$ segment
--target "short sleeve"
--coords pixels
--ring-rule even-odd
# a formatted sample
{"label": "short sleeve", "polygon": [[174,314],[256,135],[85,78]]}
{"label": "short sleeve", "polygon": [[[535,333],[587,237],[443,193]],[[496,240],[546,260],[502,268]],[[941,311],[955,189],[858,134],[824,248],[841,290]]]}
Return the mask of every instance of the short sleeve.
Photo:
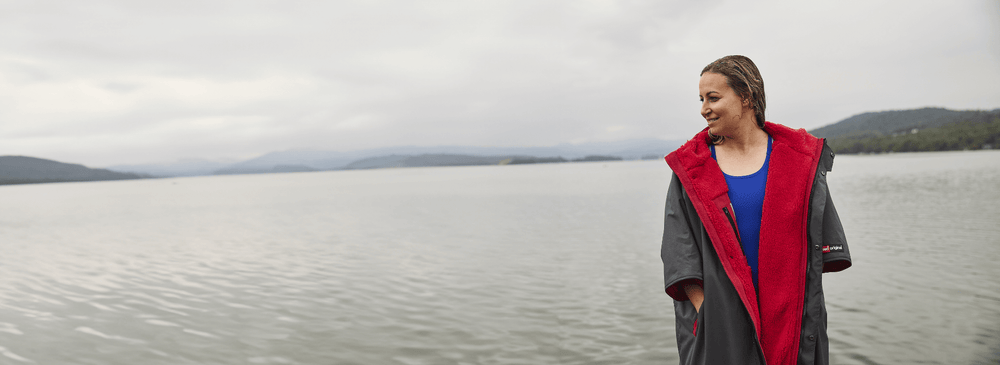
{"label": "short sleeve", "polygon": [[837,272],[849,268],[852,264],[849,250],[842,224],[832,199],[828,190],[823,219],[823,240],[822,244],[823,256],[823,272]]}
{"label": "short sleeve", "polygon": [[674,299],[680,301],[689,300],[683,288],[689,283],[701,284],[703,279],[701,251],[696,238],[694,227],[700,227],[700,223],[677,176],[673,175],[668,189],[664,220],[664,227],[661,251],[661,257],[664,267],[665,292]]}

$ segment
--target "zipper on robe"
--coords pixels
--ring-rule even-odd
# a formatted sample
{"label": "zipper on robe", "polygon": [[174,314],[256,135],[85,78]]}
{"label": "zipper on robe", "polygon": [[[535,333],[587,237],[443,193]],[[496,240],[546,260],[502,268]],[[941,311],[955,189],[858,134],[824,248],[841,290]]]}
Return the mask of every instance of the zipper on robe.
{"label": "zipper on robe", "polygon": [[745,258],[746,254],[743,247],[739,231],[735,221],[735,219],[729,208],[730,207],[723,207],[722,209],[726,216],[736,237],[740,247],[743,252]]}
{"label": "zipper on robe", "polygon": [[[726,216],[735,234],[740,247],[745,257],[746,257],[745,251],[742,244],[740,235],[735,220],[734,216],[728,208],[730,207],[723,207],[722,209]],[[761,357],[761,361],[766,365],[767,364],[766,359],[763,355],[763,349],[760,343],[759,335],[755,330],[754,333],[755,346],[758,350]],[[757,289],[755,284],[755,293]],[[750,310],[748,309],[744,307],[745,310]]]}

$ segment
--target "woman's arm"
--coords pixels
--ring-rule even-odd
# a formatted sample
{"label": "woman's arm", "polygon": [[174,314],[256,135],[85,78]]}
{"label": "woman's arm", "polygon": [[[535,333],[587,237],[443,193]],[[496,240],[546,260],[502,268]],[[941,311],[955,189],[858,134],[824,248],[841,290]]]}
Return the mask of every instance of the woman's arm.
{"label": "woman's arm", "polygon": [[694,284],[700,288],[703,276],[701,251],[699,245],[699,236],[692,227],[701,227],[700,220],[690,203],[676,174],[672,174],[671,180],[668,190],[664,218],[663,238],[661,248],[661,256],[664,266],[664,272],[665,292],[673,299],[677,301],[689,301],[685,289],[686,285]]}
{"label": "woman's arm", "polygon": [[696,310],[696,312],[700,312],[700,308],[702,303],[704,299],[704,294],[703,289],[700,285],[696,284],[688,284],[684,286],[684,290],[686,294],[694,306]]}

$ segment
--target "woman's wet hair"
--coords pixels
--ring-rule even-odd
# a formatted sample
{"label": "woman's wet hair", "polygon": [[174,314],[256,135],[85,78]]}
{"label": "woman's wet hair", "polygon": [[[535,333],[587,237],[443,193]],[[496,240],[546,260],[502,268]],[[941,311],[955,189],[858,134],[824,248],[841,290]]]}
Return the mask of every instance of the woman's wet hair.
{"label": "woman's wet hair", "polygon": [[763,80],[755,64],[747,57],[740,55],[730,55],[718,59],[709,64],[702,70],[701,75],[708,72],[722,75],[726,77],[728,85],[743,99],[749,102],[750,106],[754,109],[756,122],[760,128],[764,128],[766,102],[765,97]]}

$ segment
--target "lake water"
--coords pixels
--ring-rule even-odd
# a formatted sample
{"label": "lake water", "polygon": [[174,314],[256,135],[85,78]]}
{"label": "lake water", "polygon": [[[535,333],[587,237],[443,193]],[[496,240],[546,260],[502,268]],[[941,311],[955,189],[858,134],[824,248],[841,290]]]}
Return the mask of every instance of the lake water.
{"label": "lake water", "polygon": [[[398,169],[9,186],[0,186],[0,364],[677,364],[671,300],[664,294],[659,250],[665,193],[671,171],[662,161]],[[1000,354],[1000,151],[840,156],[828,180],[851,246],[855,267],[825,277],[833,364],[997,364]]]}

